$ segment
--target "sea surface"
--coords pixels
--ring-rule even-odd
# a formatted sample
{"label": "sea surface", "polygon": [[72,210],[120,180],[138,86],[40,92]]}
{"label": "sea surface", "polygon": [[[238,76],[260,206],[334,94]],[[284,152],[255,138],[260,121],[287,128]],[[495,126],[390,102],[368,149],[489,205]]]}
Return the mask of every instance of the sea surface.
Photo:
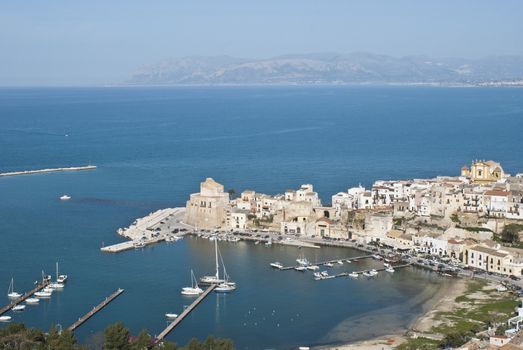
{"label": "sea surface", "polygon": [[[190,283],[190,268],[199,276],[213,271],[212,242],[190,237],[173,244],[162,244],[114,255],[100,253],[99,247],[121,241],[115,230],[156,209],[184,205],[189,194],[198,191],[199,183],[208,176],[239,192],[246,189],[275,194],[312,182],[325,204],[330,202],[330,196],[358,184],[369,186],[377,179],[406,179],[458,174],[460,167],[474,159],[494,159],[501,162],[507,173],[523,172],[523,89],[500,88],[359,87],[55,88],[0,89],[0,172],[91,164],[98,165],[98,170],[0,178],[0,284],[7,289],[12,276],[18,292],[30,289],[43,270],[53,274],[56,260],[70,279],[64,291],[20,314],[11,314],[15,321],[46,329],[55,323],[66,327],[119,287],[126,289],[124,294],[76,331],[80,342],[96,345],[105,326],[120,319],[136,334],[142,327],[157,335],[166,325],[165,312],[180,313],[191,300],[180,295],[180,288]],[[211,295],[167,337],[183,345],[193,336],[203,338],[209,334],[232,338],[239,349],[292,349],[299,345],[330,344],[363,339],[404,328],[422,312],[424,303],[453,281],[413,267],[370,280],[339,279],[316,282],[309,273],[273,271],[268,265],[272,260],[292,264],[301,251],[292,247],[254,245],[243,243],[219,243],[228,271],[240,288],[232,295]],[[362,255],[354,250],[334,248],[302,249],[310,260]],[[377,265],[374,261],[335,267],[339,272]],[[69,202],[57,199],[65,192],[73,197]],[[6,296],[0,296],[1,304],[8,303]]]}

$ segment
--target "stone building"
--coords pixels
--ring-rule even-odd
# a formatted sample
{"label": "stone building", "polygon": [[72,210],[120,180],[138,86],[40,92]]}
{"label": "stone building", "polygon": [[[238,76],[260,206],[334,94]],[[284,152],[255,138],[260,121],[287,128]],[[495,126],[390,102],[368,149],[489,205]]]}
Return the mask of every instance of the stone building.
{"label": "stone building", "polygon": [[199,229],[216,229],[226,227],[230,211],[229,193],[224,192],[224,187],[211,178],[208,178],[200,184],[200,192],[191,194],[186,206],[185,223],[193,226]]}

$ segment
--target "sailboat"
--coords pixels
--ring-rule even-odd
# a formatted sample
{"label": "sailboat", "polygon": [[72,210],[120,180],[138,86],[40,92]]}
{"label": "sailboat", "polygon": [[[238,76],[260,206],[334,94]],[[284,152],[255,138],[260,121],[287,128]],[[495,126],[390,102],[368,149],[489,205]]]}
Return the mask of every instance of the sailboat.
{"label": "sailboat", "polygon": [[[64,275],[59,276],[58,271],[58,262],[56,262],[56,282],[53,282],[48,285],[49,288],[54,289],[62,289],[64,288],[64,284],[62,283],[68,278],[66,277],[68,276]],[[61,276],[65,276],[65,279],[60,279]],[[60,282],[61,281],[63,282]]]}
{"label": "sailboat", "polygon": [[16,299],[22,296],[21,295],[21,294],[14,291],[14,280],[12,277],[8,291],[8,295],[7,293],[8,298],[12,299]]}
{"label": "sailboat", "polygon": [[236,288],[236,283],[231,281],[230,280],[225,267],[221,253],[219,253],[220,258],[223,268],[223,273],[224,279],[225,281],[221,283],[215,288],[215,292],[220,293],[228,293],[234,291]]}
{"label": "sailboat", "polygon": [[191,287],[183,287],[181,293],[183,295],[191,296],[195,296],[203,293],[203,290],[199,287],[195,276],[193,272],[193,270],[191,270]]}
{"label": "sailboat", "polygon": [[203,284],[219,284],[225,282],[225,280],[224,279],[220,279],[219,272],[218,251],[217,240],[214,240],[215,250],[215,262],[216,270],[215,275],[208,276],[204,276],[200,278],[200,282]]}

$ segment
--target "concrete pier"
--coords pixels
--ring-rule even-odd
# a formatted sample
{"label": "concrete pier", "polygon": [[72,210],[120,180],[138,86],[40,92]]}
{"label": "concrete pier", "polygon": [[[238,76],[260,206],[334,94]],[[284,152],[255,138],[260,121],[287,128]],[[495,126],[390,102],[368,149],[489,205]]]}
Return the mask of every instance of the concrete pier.
{"label": "concrete pier", "polygon": [[[333,264],[338,262],[339,260],[344,261],[344,262],[348,260],[352,261],[364,259],[371,258],[374,256],[372,255],[363,255],[365,256],[350,257],[340,258],[323,261],[308,264],[310,265],[314,265],[321,266],[326,264],[331,263]],[[286,270],[290,270],[303,265],[295,265],[291,266],[288,266],[280,268],[279,270],[286,271]]]}
{"label": "concrete pier", "polygon": [[20,171],[12,172],[8,172],[0,173],[0,177],[7,176],[27,175],[36,174],[40,174],[56,172],[74,171],[93,170],[97,168],[97,166],[92,165],[89,165],[85,166],[73,167],[53,168],[34,170]]}
{"label": "concrete pier", "polygon": [[77,321],[67,328],[68,330],[73,331],[79,327],[98,312],[100,311],[110,303],[124,292],[124,289],[119,288],[118,290],[117,290],[103,301],[83,316],[77,320]]}

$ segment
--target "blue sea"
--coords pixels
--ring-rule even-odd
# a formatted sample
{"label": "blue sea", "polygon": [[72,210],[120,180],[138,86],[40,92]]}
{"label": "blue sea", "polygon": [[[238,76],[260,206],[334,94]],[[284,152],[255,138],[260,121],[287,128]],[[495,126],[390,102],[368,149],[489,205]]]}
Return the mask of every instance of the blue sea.
{"label": "blue sea", "polygon": [[[75,332],[79,340],[95,348],[105,326],[120,319],[135,333],[146,327],[155,336],[166,326],[165,312],[180,313],[190,300],[179,295],[180,288],[190,283],[190,269],[201,275],[212,271],[212,242],[190,237],[174,244],[163,244],[113,255],[100,253],[100,246],[121,241],[114,231],[157,209],[184,205],[190,193],[198,191],[200,182],[208,176],[239,192],[246,189],[275,194],[311,182],[326,204],[333,194],[359,184],[369,186],[377,179],[419,178],[458,174],[460,167],[474,159],[495,159],[510,173],[522,172],[523,90],[506,88],[368,87],[196,87],[168,88],[40,88],[0,89],[0,172],[91,164],[98,165],[98,170],[0,178],[0,283],[7,290],[12,276],[18,292],[30,289],[43,270],[53,274],[56,260],[71,279],[64,291],[20,314],[9,313],[16,321],[47,330],[52,324],[69,325],[120,286],[126,292]],[[292,349],[300,345],[331,344],[364,339],[402,329],[423,312],[424,303],[453,281],[413,267],[371,280],[344,280],[312,281],[312,275],[270,270],[267,263],[277,260],[290,265],[300,252],[295,247],[257,246],[245,242],[220,244],[228,270],[240,287],[231,295],[211,295],[167,338],[183,345],[192,337],[204,338],[209,334],[232,338],[239,349]],[[303,249],[310,260],[359,255],[358,251],[324,247],[320,250]],[[336,267],[340,272],[372,265],[374,261]],[[66,202],[57,199],[65,192],[73,197]]]}

